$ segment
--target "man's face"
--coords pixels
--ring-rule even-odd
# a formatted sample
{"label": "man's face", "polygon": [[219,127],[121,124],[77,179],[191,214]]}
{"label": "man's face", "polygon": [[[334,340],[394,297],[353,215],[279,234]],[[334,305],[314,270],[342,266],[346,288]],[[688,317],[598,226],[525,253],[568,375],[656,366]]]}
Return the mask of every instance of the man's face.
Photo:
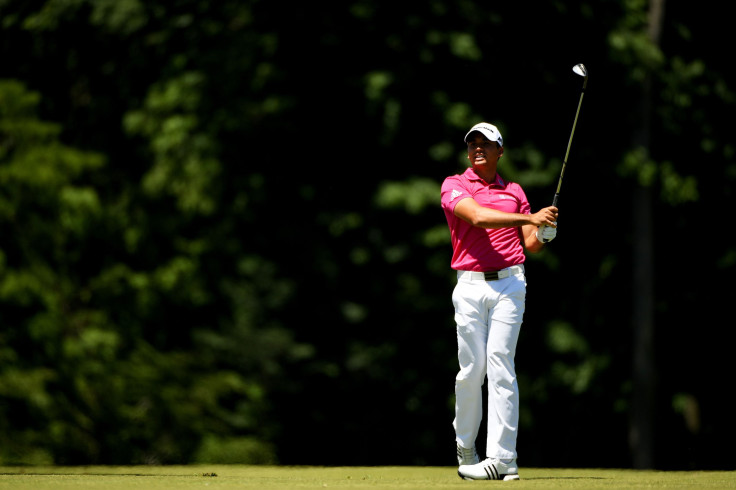
{"label": "man's face", "polygon": [[499,157],[503,154],[503,147],[499,147],[497,142],[488,140],[480,132],[474,132],[469,136],[467,145],[468,149],[468,158],[473,165],[495,165],[498,161]]}

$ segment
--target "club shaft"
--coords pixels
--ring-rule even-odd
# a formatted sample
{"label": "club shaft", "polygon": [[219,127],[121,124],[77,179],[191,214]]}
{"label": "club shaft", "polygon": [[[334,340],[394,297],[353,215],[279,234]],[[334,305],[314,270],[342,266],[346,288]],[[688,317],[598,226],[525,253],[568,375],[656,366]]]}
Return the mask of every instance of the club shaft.
{"label": "club shaft", "polygon": [[583,99],[584,93],[585,92],[581,92],[580,98],[571,132],[569,140],[566,151],[565,156],[564,162],[566,163],[568,158],[573,138],[575,131],[578,118]]}
{"label": "club shaft", "polygon": [[557,188],[553,200],[553,206],[557,207],[560,192],[566,166],[571,146],[577,123],[578,118],[584,95],[585,91],[585,87],[587,84],[587,76],[583,86],[583,91],[581,92],[574,120],[565,155],[563,162],[562,168],[558,182]]}

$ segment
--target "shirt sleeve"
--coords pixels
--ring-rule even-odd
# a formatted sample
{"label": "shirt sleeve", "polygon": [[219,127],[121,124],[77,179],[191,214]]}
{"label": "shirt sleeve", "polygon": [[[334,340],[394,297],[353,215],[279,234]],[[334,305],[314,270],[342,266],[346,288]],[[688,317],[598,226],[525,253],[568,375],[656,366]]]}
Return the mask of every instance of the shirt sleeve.
{"label": "shirt sleeve", "polygon": [[531,214],[531,207],[526,195],[521,186],[517,184],[514,184],[516,188],[516,192],[519,200],[519,213],[524,214]]}
{"label": "shirt sleeve", "polygon": [[443,210],[453,215],[455,206],[461,199],[472,196],[468,190],[464,185],[461,179],[456,175],[445,179],[441,187],[441,203]]}

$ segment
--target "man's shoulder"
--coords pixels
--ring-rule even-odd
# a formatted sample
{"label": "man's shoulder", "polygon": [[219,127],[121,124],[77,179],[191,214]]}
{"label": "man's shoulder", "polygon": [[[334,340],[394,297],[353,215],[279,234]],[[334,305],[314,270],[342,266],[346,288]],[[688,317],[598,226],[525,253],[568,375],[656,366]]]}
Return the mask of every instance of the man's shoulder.
{"label": "man's shoulder", "polygon": [[471,183],[469,179],[463,174],[454,174],[456,175],[451,175],[445,178],[441,186],[443,191],[454,188],[467,188]]}
{"label": "man's shoulder", "polygon": [[446,177],[443,182],[450,182],[457,181],[462,179],[462,175],[460,174],[454,174],[456,175],[451,175]]}
{"label": "man's shoulder", "polygon": [[464,172],[451,175],[445,178],[445,182],[450,181],[462,181],[466,182],[472,180],[472,177],[474,177],[474,172],[473,174],[472,169],[468,168]]}
{"label": "man's shoulder", "polygon": [[463,174],[457,174],[446,177],[441,186],[441,198],[443,206],[450,210],[459,199],[457,198],[472,197],[473,193],[473,186],[469,179]]}

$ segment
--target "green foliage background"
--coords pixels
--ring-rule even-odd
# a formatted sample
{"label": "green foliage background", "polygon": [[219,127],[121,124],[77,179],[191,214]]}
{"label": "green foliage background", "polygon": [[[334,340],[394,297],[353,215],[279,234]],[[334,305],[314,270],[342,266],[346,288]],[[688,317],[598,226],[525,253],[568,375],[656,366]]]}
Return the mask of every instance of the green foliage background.
{"label": "green foliage background", "polygon": [[[257,0],[0,0],[0,464],[184,464],[188,463],[379,464],[452,465],[452,412],[456,346],[452,316],[449,236],[439,204],[439,183],[465,167],[462,136],[473,123],[486,119],[499,125],[507,144],[501,174],[523,184],[535,210],[551,202],[581,86],[570,67],[583,61],[591,74],[563,187],[559,237],[543,254],[528,259],[528,306],[517,360],[523,403],[519,450],[522,465],[628,467],[632,464],[627,437],[632,378],[632,237],[632,187],[641,184],[653,192],[656,302],[656,466],[663,468],[734,469],[727,449],[736,432],[723,392],[733,371],[728,310],[736,251],[723,218],[735,189],[733,67],[726,53],[728,22],[720,4],[694,10],[673,1],[666,5],[660,47],[646,37],[646,0],[604,0],[489,3],[469,0],[400,2],[354,0],[319,4]],[[640,121],[634,104],[648,75],[653,79],[650,147],[638,146],[633,129]]]}

